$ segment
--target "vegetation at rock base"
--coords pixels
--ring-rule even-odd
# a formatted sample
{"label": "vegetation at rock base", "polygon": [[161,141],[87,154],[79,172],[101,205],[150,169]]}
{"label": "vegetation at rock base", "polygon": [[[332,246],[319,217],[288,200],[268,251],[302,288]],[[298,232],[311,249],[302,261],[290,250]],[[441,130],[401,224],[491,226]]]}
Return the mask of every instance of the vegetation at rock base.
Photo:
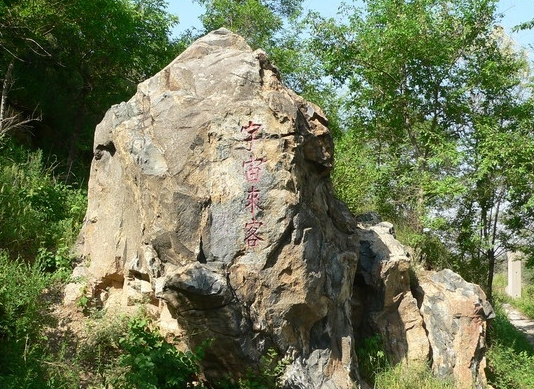
{"label": "vegetation at rock base", "polygon": [[199,369],[198,362],[203,356],[203,348],[198,348],[193,352],[184,352],[178,351],[174,344],[167,342],[152,325],[146,315],[140,314],[131,318],[111,316],[94,322],[91,333],[78,348],[78,355],[80,363],[80,371],[97,371],[98,375],[94,379],[93,386],[100,386],[118,388],[184,388],[198,381]]}
{"label": "vegetation at rock base", "polygon": [[11,254],[15,258],[19,257],[31,262],[35,259],[50,270],[63,270],[70,274],[71,270],[69,252],[79,230],[86,208],[86,196],[83,189],[66,184],[53,174],[53,168],[44,164],[42,150],[30,151],[9,141],[0,142],[0,248]]}
{"label": "vegetation at rock base", "polygon": [[375,378],[375,389],[403,389],[407,388],[430,389],[453,389],[457,386],[452,382],[448,380],[436,378],[427,365],[422,363],[420,364],[411,364],[410,366],[406,366],[399,364],[391,369],[378,373]]}
{"label": "vegetation at rock base", "polygon": [[0,252],[0,346],[2,350],[0,354],[0,387],[5,388],[45,388],[42,378],[44,365],[36,361],[42,354],[44,341],[42,331],[45,324],[42,315],[45,305],[41,295],[50,282],[49,277],[41,271],[39,264],[30,265],[21,261],[12,261],[5,252]]}
{"label": "vegetation at rock base", "polygon": [[[92,368],[105,386],[134,387],[140,383],[164,388],[156,363],[182,366],[176,376],[165,373],[165,382],[178,388],[195,379],[202,350],[182,354],[162,340],[143,317],[130,321],[119,319],[84,341],[85,350],[72,350],[67,339],[51,347],[45,330],[55,319],[48,311],[50,293],[71,274],[70,250],[82,222],[93,131],[109,106],[129,98],[138,83],[161,69],[197,37],[214,28],[227,27],[243,35],[254,48],[264,47],[280,70],[285,83],[326,110],[336,142],[336,166],[332,177],[337,194],[356,213],[373,210],[396,223],[397,237],[414,248],[418,260],[428,268],[453,268],[468,280],[481,284],[491,297],[495,264],[506,250],[523,250],[533,265],[534,183],[534,102],[530,60],[502,30],[495,0],[369,0],[343,7],[344,19],[326,19],[315,13],[304,14],[301,0],[279,1],[197,0],[207,9],[201,17],[202,31],[191,30],[174,39],[170,34],[179,18],[168,13],[164,0],[13,0],[0,2],[0,349],[0,388],[70,388],[79,386],[84,369]],[[499,311],[490,332],[491,346],[488,353],[490,383],[496,388],[533,388],[534,354]],[[377,387],[447,387],[448,383],[434,382],[423,367],[407,378],[400,367],[390,369],[382,364],[379,348],[362,348]],[[239,382],[239,387],[272,387],[280,367],[277,362],[265,370],[269,380],[252,376]],[[519,305],[527,314],[534,316],[530,285]],[[533,20],[526,20],[517,28],[532,29]]]}
{"label": "vegetation at rock base", "polygon": [[488,365],[487,372],[488,381],[497,389],[504,388],[519,388],[523,389],[532,388],[534,384],[534,349],[527,340],[524,334],[511,325],[502,309],[497,302],[497,316],[490,329],[489,337],[491,344],[487,354]]}

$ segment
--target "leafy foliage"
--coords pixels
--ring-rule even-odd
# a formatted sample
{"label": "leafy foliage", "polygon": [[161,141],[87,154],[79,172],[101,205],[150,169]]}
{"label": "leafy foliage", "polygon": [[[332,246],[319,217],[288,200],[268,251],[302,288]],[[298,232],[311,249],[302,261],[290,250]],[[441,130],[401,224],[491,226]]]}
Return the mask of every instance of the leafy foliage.
{"label": "leafy foliage", "polygon": [[81,161],[86,165],[91,154],[92,131],[110,105],[117,103],[130,97],[134,93],[136,84],[157,72],[178,54],[184,48],[181,43],[170,40],[170,30],[177,22],[177,18],[165,12],[166,3],[161,0],[68,0],[59,2],[52,0],[10,1],[0,13],[2,32],[0,39],[0,79],[12,67],[14,83],[6,100],[10,106],[24,112],[37,110],[41,118],[40,122],[31,123],[34,142],[42,148],[61,156],[61,167],[72,181],[75,173],[82,178],[86,175],[85,166],[76,165]]}
{"label": "leafy foliage", "polygon": [[219,389],[274,389],[282,387],[280,380],[288,365],[292,364],[289,357],[280,358],[278,353],[274,349],[270,348],[261,358],[261,362],[259,370],[249,370],[245,377],[239,378],[236,383],[233,379],[218,383],[214,386]]}
{"label": "leafy foliage", "polygon": [[[373,208],[387,218],[403,224],[414,242],[425,250],[440,242],[451,250],[439,260],[426,262],[430,266],[448,262],[468,279],[483,284],[491,297],[493,268],[502,250],[520,247],[528,252],[527,237],[532,226],[532,195],[526,188],[534,183],[534,166],[530,157],[533,149],[532,118],[534,113],[532,86],[528,81],[529,64],[499,27],[495,0],[424,0],[415,2],[386,0],[364,1],[364,9],[345,6],[346,21],[340,22],[315,15],[310,19],[313,32],[311,47],[323,65],[323,76],[332,78],[347,94],[343,111],[345,134],[340,136],[334,185],[339,187],[338,194],[355,209],[360,205]],[[372,187],[367,201],[362,201],[360,183]],[[524,233],[526,238],[516,239]]]}
{"label": "leafy foliage", "polygon": [[18,260],[12,261],[3,250],[0,255],[0,340],[4,341],[21,340],[28,338],[35,338],[39,333],[41,320],[39,320],[41,312],[44,308],[44,304],[39,297],[48,283],[48,279],[38,264],[30,265]]}
{"label": "leafy foliage", "polygon": [[0,355],[0,386],[7,389],[46,388],[43,369],[39,361],[42,353],[42,347],[43,311],[46,305],[42,298],[43,290],[50,284],[50,278],[44,274],[38,264],[30,265],[21,261],[14,261],[4,252],[0,252],[0,347],[2,351]]}
{"label": "leafy foliage", "polygon": [[47,268],[54,270],[58,268],[70,269],[69,249],[79,231],[85,210],[86,197],[83,191],[77,190],[55,179],[50,169],[45,168],[42,159],[42,151],[28,152],[9,143],[0,146],[1,153],[0,160],[0,248],[7,250],[14,256],[20,256],[27,259],[37,258],[43,261]]}
{"label": "leafy foliage", "polygon": [[381,373],[390,369],[390,365],[384,349],[384,340],[378,333],[377,335],[363,339],[362,344],[357,347],[358,365],[360,374],[363,379],[370,383],[375,383],[377,376]]}
{"label": "leafy foliage", "polygon": [[356,214],[362,213],[374,209],[376,202],[376,194],[373,190],[374,183],[377,182],[379,173],[374,169],[373,154],[372,149],[361,143],[352,134],[348,134],[340,138],[336,145],[336,152],[335,167],[332,178],[335,183],[335,187],[336,195],[345,201],[351,211]]}
{"label": "leafy foliage", "polygon": [[203,355],[202,347],[192,352],[181,352],[173,345],[165,341],[159,333],[149,327],[149,321],[145,318],[134,318],[129,322],[127,334],[118,340],[122,351],[119,357],[119,366],[125,368],[124,375],[113,380],[113,388],[140,388],[145,389],[184,388],[198,380],[199,368],[198,363]]}
{"label": "leafy foliage", "polygon": [[534,355],[525,351],[517,352],[514,349],[503,344],[499,344],[492,347],[489,351],[487,356],[490,363],[490,370],[491,374],[487,375],[493,387],[498,388],[510,388],[526,389],[534,387],[534,376],[532,372],[534,368]]}

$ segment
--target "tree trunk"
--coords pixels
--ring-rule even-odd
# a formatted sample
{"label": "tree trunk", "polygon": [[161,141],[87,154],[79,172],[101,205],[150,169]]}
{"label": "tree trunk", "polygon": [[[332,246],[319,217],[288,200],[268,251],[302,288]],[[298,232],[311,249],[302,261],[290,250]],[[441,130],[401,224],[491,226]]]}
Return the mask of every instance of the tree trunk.
{"label": "tree trunk", "polygon": [[488,269],[487,290],[487,298],[490,303],[492,303],[492,297],[493,293],[492,292],[494,275],[495,267],[495,250],[493,249],[488,249],[487,253],[488,263]]}
{"label": "tree trunk", "polygon": [[7,98],[12,82],[12,73],[14,65],[13,59],[9,64],[5,74],[2,87],[2,91],[0,101],[0,139],[6,134],[10,127],[7,124],[6,112],[7,102]]}

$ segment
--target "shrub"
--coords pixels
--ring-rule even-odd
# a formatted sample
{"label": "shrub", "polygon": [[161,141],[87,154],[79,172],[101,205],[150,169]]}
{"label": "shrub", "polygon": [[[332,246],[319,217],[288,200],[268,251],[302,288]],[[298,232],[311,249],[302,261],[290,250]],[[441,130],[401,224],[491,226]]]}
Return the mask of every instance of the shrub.
{"label": "shrub", "polygon": [[194,352],[181,352],[173,345],[165,341],[163,337],[155,330],[151,328],[148,319],[143,317],[135,317],[128,323],[128,333],[118,341],[124,353],[119,356],[119,366],[125,368],[124,376],[114,381],[113,387],[119,389],[137,388],[142,389],[177,389],[184,388],[198,379],[199,367],[197,363],[202,358],[203,354],[201,347]]}
{"label": "shrub", "polygon": [[44,323],[43,313],[47,303],[41,298],[43,291],[49,284],[49,278],[37,264],[30,265],[22,261],[10,259],[5,252],[0,252],[0,350],[0,387],[5,389],[44,388],[44,372],[41,366],[40,359],[42,355],[42,338],[41,333]]}
{"label": "shrub", "polygon": [[0,145],[0,249],[9,250],[12,257],[21,257],[27,260],[33,260],[38,256],[45,261],[51,271],[64,265],[66,254],[79,230],[85,211],[86,197],[83,191],[75,189],[55,179],[51,168],[45,168],[41,151],[29,152],[9,143]]}
{"label": "shrub", "polygon": [[98,374],[93,378],[94,384],[106,387],[110,386],[116,389],[179,389],[188,387],[198,381],[199,369],[198,363],[204,355],[204,345],[193,352],[181,352],[173,344],[166,341],[163,337],[152,325],[150,320],[144,314],[140,313],[130,318],[109,314],[92,320],[87,332],[88,336],[81,344],[78,350],[78,357],[82,366],[85,371]]}
{"label": "shrub", "polygon": [[244,377],[236,380],[231,379],[218,383],[214,386],[218,389],[274,389],[282,387],[281,379],[286,369],[292,362],[290,357],[288,356],[281,358],[276,350],[272,348],[268,349],[266,354],[261,357],[260,362],[259,370],[250,369]]}
{"label": "shrub", "polygon": [[520,389],[529,389],[534,388],[534,355],[526,351],[517,352],[514,348],[501,343],[497,343],[492,345],[487,354],[489,365],[488,379],[492,386],[497,389],[505,389],[509,388]]}

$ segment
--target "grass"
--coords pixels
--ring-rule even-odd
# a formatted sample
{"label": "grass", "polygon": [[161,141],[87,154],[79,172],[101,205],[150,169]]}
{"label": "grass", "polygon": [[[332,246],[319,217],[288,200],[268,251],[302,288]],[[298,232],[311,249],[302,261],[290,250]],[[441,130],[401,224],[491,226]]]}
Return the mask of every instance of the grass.
{"label": "grass", "polygon": [[497,274],[494,283],[494,307],[497,317],[490,323],[488,335],[489,348],[487,354],[488,367],[486,372],[489,383],[496,389],[529,389],[534,388],[534,348],[529,342],[524,333],[516,329],[510,322],[502,306],[506,302],[523,311],[521,307],[534,306],[534,299],[532,294],[523,294],[522,299],[511,299],[505,292],[507,280],[505,274]]}
{"label": "grass", "polygon": [[429,367],[423,363],[412,363],[409,365],[399,364],[375,375],[375,389],[455,389],[455,384],[451,381],[435,377]]}

